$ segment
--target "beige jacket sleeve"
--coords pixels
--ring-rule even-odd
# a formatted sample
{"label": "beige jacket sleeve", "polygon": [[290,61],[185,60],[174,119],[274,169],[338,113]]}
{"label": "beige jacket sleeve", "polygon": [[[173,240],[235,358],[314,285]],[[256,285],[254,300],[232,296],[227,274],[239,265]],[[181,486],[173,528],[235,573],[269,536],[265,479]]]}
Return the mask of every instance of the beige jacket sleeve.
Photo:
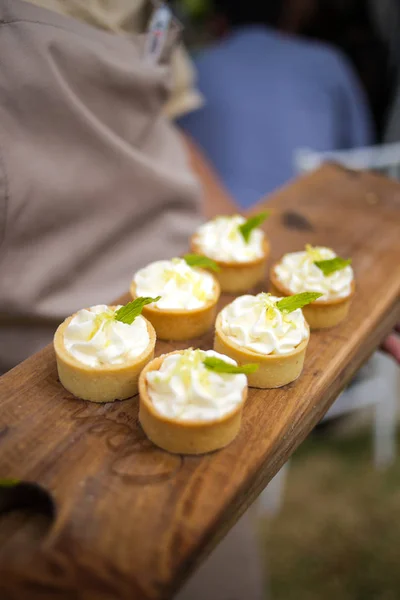
{"label": "beige jacket sleeve", "polygon": [[[187,154],[174,128],[162,114],[170,83],[167,68],[144,61],[142,40],[138,35],[124,36],[112,35],[86,24],[17,0],[0,0],[2,67],[0,71],[0,141],[0,374],[50,342],[57,325],[66,317],[80,308],[111,302],[127,290],[134,272],[149,263],[167,257],[179,256],[187,250],[188,238],[202,221],[200,189],[189,168]],[[165,57],[165,63],[174,43],[172,35]]]}

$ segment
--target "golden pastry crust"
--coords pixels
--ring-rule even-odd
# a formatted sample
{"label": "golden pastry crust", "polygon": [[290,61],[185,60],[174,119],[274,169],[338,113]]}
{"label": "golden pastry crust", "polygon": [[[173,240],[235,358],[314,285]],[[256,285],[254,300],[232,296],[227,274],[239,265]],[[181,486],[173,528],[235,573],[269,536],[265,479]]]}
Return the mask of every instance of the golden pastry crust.
{"label": "golden pastry crust", "polygon": [[266,389],[282,387],[296,380],[300,375],[303,368],[309,337],[300,343],[298,347],[291,353],[283,355],[263,355],[249,349],[244,348],[227,337],[222,330],[221,325],[221,313],[217,318],[215,331],[214,346],[215,351],[228,356],[235,360],[238,364],[255,363],[259,364],[258,370],[248,375],[248,382],[250,387]]}
{"label": "golden pastry crust", "polygon": [[[188,340],[199,337],[213,327],[215,321],[217,310],[217,305],[220,295],[220,285],[214,276],[214,296],[203,306],[199,308],[189,310],[185,309],[161,309],[151,304],[147,305],[143,307],[142,313],[152,324],[156,332],[158,338],[163,340],[180,341]],[[133,299],[137,298],[136,289],[136,285],[133,280],[130,287],[130,293]]]}
{"label": "golden pastry crust", "polygon": [[[353,279],[352,286],[350,295],[343,298],[314,302],[302,308],[303,314],[312,330],[330,328],[336,326],[347,317],[351,303],[355,293],[355,283]],[[274,295],[279,296],[290,296],[294,294],[280,282],[276,275],[276,268],[279,264],[279,262],[271,266],[269,277],[270,282],[269,291]]]}
{"label": "golden pastry crust", "polygon": [[76,315],[72,315],[59,326],[54,337],[54,345],[59,379],[64,388],[78,398],[99,403],[111,402],[117,400],[123,400],[134,396],[138,391],[138,382],[140,373],[147,363],[153,359],[156,340],[156,333],[150,322],[146,321],[149,338],[149,344],[145,351],[137,357],[121,365],[104,365],[95,368],[85,365],[76,359],[65,349],[64,340],[64,333],[71,320]]}
{"label": "golden pastry crust", "polygon": [[[264,235],[263,246],[263,256],[254,260],[243,263],[233,262],[215,261],[220,268],[220,272],[214,273],[220,284],[222,292],[231,293],[241,293],[252,289],[256,285],[264,280],[266,276],[267,261],[269,256],[270,250],[268,239]],[[199,244],[197,233],[191,239],[190,243],[191,251],[196,254],[205,255]]]}
{"label": "golden pastry crust", "polygon": [[238,434],[241,424],[243,407],[247,397],[247,386],[243,392],[242,402],[230,413],[212,421],[181,421],[161,415],[156,411],[149,395],[146,376],[148,372],[159,369],[163,361],[169,353],[153,359],[143,370],[139,379],[139,392],[140,396],[139,411],[139,420],[146,435],[154,444],[167,451],[173,453],[196,455],[214,451],[230,444]]}

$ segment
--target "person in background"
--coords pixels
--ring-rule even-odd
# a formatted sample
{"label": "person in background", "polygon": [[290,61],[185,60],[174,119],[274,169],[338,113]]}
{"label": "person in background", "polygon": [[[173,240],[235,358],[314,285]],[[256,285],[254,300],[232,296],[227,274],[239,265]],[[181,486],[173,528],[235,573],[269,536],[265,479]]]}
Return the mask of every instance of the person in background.
{"label": "person in background", "polygon": [[371,144],[374,138],[371,118],[364,94],[348,62],[340,52],[322,43],[303,39],[296,35],[312,17],[317,5],[313,0],[273,0],[266,2],[231,0],[216,0],[217,12],[225,24],[224,33],[218,42],[195,57],[199,88],[206,101],[203,107],[179,119],[180,126],[197,141],[211,161],[227,188],[240,206],[246,208],[253,205],[259,198],[285,183],[294,175],[294,156],[297,150],[305,148],[321,151],[351,148]]}
{"label": "person in background", "polygon": [[375,24],[383,42],[387,45],[389,56],[390,70],[393,82],[393,90],[391,101],[386,120],[383,138],[384,143],[400,143],[400,44],[399,40],[400,20],[400,0],[369,0],[369,4]]}
{"label": "person in background", "polygon": [[[359,78],[367,97],[373,118],[378,141],[382,137],[386,114],[389,104],[393,84],[390,71],[388,46],[380,37],[374,14],[368,1],[360,0],[318,0],[312,18],[307,21],[299,33],[303,36],[328,43],[339,49],[348,58]],[[378,0],[381,7],[386,3]]]}

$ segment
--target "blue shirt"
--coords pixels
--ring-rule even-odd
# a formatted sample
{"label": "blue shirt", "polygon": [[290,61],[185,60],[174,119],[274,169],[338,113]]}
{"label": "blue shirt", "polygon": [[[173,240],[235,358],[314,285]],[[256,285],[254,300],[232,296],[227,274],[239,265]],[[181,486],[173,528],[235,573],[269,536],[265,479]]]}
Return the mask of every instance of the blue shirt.
{"label": "blue shirt", "polygon": [[202,147],[231,193],[241,207],[251,206],[263,196],[289,180],[294,174],[294,152],[302,147],[320,151],[329,151],[367,145],[372,142],[371,122],[365,98],[356,78],[345,58],[337,51],[323,44],[284,35],[261,26],[252,26],[237,30],[222,42],[202,52],[195,59],[199,80],[199,87],[207,102],[203,108],[180,119],[179,123]]}

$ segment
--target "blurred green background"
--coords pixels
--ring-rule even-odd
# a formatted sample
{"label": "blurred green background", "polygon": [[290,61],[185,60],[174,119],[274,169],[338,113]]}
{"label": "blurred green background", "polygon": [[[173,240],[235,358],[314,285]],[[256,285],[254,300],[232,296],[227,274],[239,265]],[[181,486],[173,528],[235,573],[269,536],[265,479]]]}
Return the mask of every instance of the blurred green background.
{"label": "blurred green background", "polygon": [[374,469],[370,423],[367,412],[350,427],[337,424],[317,432],[304,443],[291,462],[282,509],[276,518],[265,521],[262,535],[273,600],[398,600],[400,596],[400,459],[386,470],[380,471]]}

